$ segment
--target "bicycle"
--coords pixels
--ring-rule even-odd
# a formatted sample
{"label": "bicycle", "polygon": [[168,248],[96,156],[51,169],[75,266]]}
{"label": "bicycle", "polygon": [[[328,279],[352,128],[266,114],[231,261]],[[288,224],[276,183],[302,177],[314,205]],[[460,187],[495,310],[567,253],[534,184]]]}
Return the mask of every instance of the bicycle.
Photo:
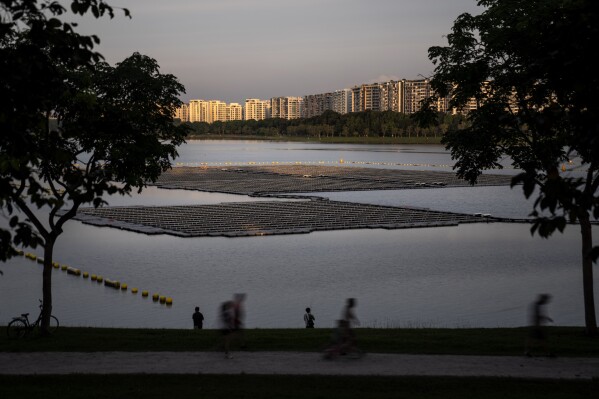
{"label": "bicycle", "polygon": [[[41,324],[42,314],[42,309],[43,305],[40,299],[40,313],[36,320],[31,324],[28,318],[29,313],[25,313],[18,317],[13,317],[12,321],[8,324],[7,331],[8,338],[16,339],[21,338],[26,336],[30,333],[37,327]],[[54,333],[59,325],[59,321],[55,316],[51,315],[50,320],[48,331],[50,333]]]}

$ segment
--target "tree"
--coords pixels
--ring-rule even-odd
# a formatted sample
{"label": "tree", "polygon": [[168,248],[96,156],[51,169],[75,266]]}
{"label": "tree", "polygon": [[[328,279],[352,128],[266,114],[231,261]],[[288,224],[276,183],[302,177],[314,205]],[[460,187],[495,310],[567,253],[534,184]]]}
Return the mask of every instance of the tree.
{"label": "tree", "polygon": [[[597,119],[599,112],[599,78],[588,54],[594,54],[599,37],[598,8],[593,0],[479,0],[477,5],[485,8],[480,15],[461,14],[455,21],[451,33],[447,36],[448,46],[430,47],[429,57],[435,65],[431,85],[439,97],[450,95],[450,107],[460,110],[471,100],[475,100],[479,107],[467,115],[466,125],[454,126],[444,137],[443,142],[451,152],[458,175],[474,184],[484,169],[502,168],[498,160],[505,155],[510,157],[514,166],[522,172],[512,179],[512,186],[521,184],[526,197],[536,196],[532,213],[534,220],[531,232],[546,238],[556,231],[562,232],[568,222],[581,225],[583,288],[586,333],[597,335],[593,286],[593,268],[599,249],[593,248],[591,222],[599,217],[599,203],[597,192],[599,185],[599,139]],[[581,160],[581,173],[560,173],[561,167],[576,157]],[[431,98],[420,117],[431,111],[435,98]]]}
{"label": "tree", "polygon": [[[99,42],[98,38],[77,35],[72,24],[61,22],[57,17],[67,12],[58,2],[28,0],[14,1],[4,0],[0,3],[2,15],[0,30],[0,72],[4,76],[0,88],[0,128],[3,133],[0,143],[0,206],[11,214],[15,205],[27,218],[21,221],[18,214],[11,217],[10,224],[14,234],[6,230],[2,230],[2,245],[6,257],[14,253],[13,245],[41,245],[44,249],[42,330],[46,332],[52,308],[51,276],[53,248],[66,222],[74,216],[81,205],[102,206],[104,194],[128,194],[136,187],[140,192],[148,180],[152,181],[171,165],[170,161],[177,155],[176,147],[183,142],[187,129],[184,125],[174,125],[172,115],[181,103],[177,96],[185,90],[173,75],[162,75],[155,60],[136,53],[114,67],[101,61],[101,56],[93,51],[93,45]],[[90,12],[96,17],[113,16],[113,10],[101,0],[73,0],[70,11],[79,14]],[[39,213],[36,208],[47,210],[47,214]],[[57,124],[49,123],[55,117]]]}

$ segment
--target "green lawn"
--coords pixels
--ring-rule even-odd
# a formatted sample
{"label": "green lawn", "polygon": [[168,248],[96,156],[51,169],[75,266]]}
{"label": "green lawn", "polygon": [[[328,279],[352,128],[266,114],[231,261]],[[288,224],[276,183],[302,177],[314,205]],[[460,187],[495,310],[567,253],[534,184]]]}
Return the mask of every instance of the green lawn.
{"label": "green lawn", "polygon": [[[60,327],[52,337],[42,338],[35,335],[23,339],[13,340],[8,339],[4,327],[0,327],[0,351],[212,351],[218,349],[220,339],[217,330],[76,328],[70,327]],[[359,345],[365,352],[428,354],[501,355],[522,355],[527,334],[527,328],[451,329],[408,328],[404,329],[388,328],[361,328],[356,330]],[[248,350],[261,351],[320,351],[330,340],[332,329],[251,329],[244,331]],[[592,339],[583,335],[581,327],[548,327],[550,347],[560,357],[599,357],[599,339]]]}
{"label": "green lawn", "polygon": [[[141,375],[0,376],[0,397],[4,398],[85,399],[102,398],[300,398],[358,399],[381,398],[477,398],[494,399],[517,398],[570,399],[594,397],[599,390],[599,381],[577,381],[487,378],[336,376],[217,375],[216,375]],[[45,339],[35,335],[20,340],[8,340],[3,326],[0,330],[0,351],[209,351],[219,349],[220,338],[215,330],[61,328],[51,337]],[[356,329],[359,344],[367,352],[484,355],[522,355],[527,329]],[[245,331],[248,350],[291,351],[319,351],[330,339],[331,329],[254,329]],[[590,339],[582,334],[583,328],[552,327],[548,329],[552,349],[561,357],[570,356],[599,357],[599,339]]]}

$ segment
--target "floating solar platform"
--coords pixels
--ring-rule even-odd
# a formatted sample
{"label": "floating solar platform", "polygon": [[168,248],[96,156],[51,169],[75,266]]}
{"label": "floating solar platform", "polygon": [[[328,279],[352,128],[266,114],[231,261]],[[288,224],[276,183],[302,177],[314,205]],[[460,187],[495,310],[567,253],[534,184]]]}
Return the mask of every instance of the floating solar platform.
{"label": "floating solar platform", "polygon": [[489,217],[403,207],[396,207],[332,201],[324,199],[312,199],[299,201],[274,201],[231,203],[224,203],[213,205],[106,207],[102,208],[80,208],[75,218],[85,223],[100,226],[107,226],[149,234],[166,234],[184,237],[197,237],[214,236],[235,237],[286,234],[298,234],[329,230],[378,228],[391,229],[449,226],[455,226],[461,223],[490,222],[495,220]]}
{"label": "floating solar platform", "polygon": [[[457,178],[454,172],[397,170],[371,168],[310,165],[274,165],[268,166],[216,167],[176,167],[162,174],[154,185],[167,189],[182,189],[257,196],[281,193],[348,191],[389,190],[470,186],[468,182]],[[478,186],[509,185],[512,176],[484,174],[479,177]]]}

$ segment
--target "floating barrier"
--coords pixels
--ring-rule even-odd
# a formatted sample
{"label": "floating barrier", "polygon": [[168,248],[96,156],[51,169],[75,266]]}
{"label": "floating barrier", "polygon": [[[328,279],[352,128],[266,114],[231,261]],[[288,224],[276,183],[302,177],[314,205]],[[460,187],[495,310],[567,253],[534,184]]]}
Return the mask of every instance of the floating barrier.
{"label": "floating barrier", "polygon": [[[128,284],[102,277],[101,275],[91,274],[88,272],[83,272],[79,269],[53,261],[51,265],[56,269],[60,269],[70,275],[78,277],[81,276],[85,279],[89,279],[100,284],[104,282],[104,286],[110,287],[117,290],[126,291],[128,288]],[[23,256],[27,259],[35,261],[38,263],[43,264],[44,258],[36,256],[35,254],[27,253],[21,250],[16,251],[17,255]],[[171,297],[162,296],[156,293],[152,295],[153,302],[159,302],[167,305],[172,306],[173,301]],[[148,297],[149,293],[146,289],[141,293],[143,297]],[[131,288],[132,294],[136,294],[139,292],[138,288]]]}
{"label": "floating barrier", "polygon": [[107,279],[104,280],[104,285],[113,288],[118,289],[121,287],[120,282]]}

